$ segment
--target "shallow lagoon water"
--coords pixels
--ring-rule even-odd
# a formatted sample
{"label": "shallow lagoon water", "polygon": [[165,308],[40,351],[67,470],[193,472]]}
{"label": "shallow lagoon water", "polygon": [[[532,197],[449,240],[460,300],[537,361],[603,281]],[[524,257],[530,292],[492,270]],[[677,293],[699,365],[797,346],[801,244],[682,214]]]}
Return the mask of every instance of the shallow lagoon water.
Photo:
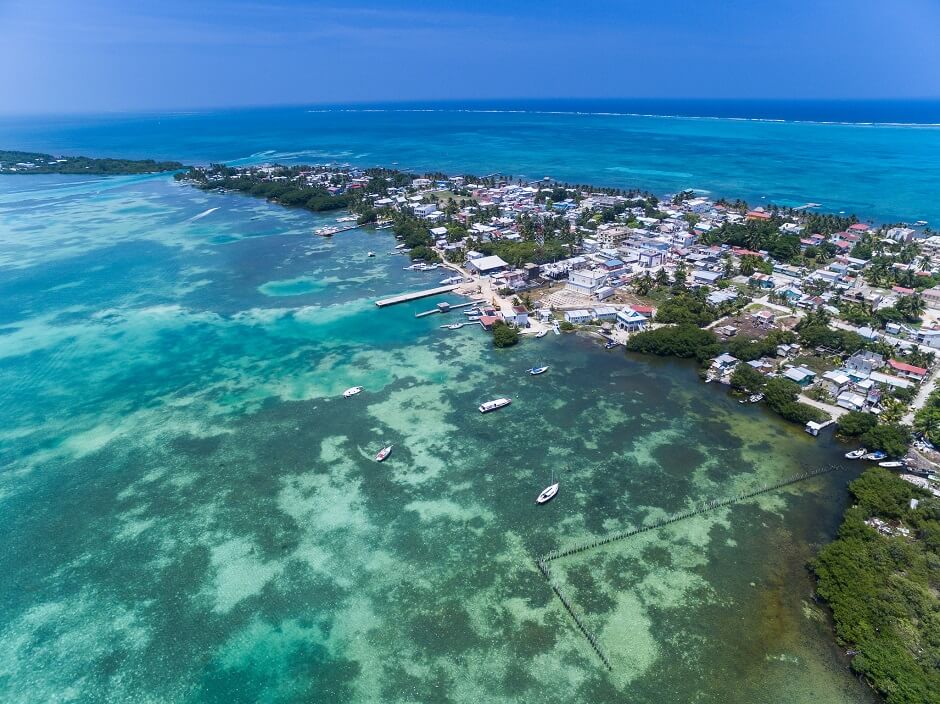
{"label": "shallow lagoon water", "polygon": [[[0,553],[0,701],[99,702],[472,702],[866,702],[831,640],[825,613],[813,604],[805,562],[836,530],[853,468],[551,564],[611,659],[613,672],[605,671],[535,567],[534,556],[839,459],[842,450],[752,407],[742,407],[682,363],[627,356],[574,336],[551,336],[497,352],[480,330],[442,331],[442,317],[413,318],[429,300],[378,310],[373,300],[438,281],[440,273],[405,272],[388,233],[347,232],[326,241],[311,234],[329,219],[235,195],[202,194],[161,177],[108,179],[0,178],[0,453],[0,529],[5,537]],[[532,502],[554,470],[562,478],[561,494],[544,508]],[[513,406],[483,417],[475,406],[499,394],[513,397]],[[371,457],[388,442],[396,446],[381,466]],[[522,372],[537,362],[552,366],[537,379]],[[356,383],[366,392],[345,401],[340,392]]]}

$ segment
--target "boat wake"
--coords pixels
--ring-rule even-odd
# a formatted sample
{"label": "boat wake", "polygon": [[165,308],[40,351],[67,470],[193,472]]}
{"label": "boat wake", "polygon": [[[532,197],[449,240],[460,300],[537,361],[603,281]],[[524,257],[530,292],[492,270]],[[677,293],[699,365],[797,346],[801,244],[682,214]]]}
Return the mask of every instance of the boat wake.
{"label": "boat wake", "polygon": [[219,207],[213,207],[202,212],[196,215],[189,219],[189,222],[197,221],[205,217],[218,210],[219,210]]}

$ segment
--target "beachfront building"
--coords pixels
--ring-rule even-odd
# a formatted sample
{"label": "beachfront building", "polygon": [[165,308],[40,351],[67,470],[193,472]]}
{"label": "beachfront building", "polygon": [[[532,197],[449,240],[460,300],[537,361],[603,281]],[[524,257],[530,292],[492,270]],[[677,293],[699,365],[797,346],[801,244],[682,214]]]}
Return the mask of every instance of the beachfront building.
{"label": "beachfront building", "polygon": [[594,319],[593,311],[586,309],[577,309],[575,310],[564,311],[564,315],[565,321],[574,324],[587,323]]}
{"label": "beachfront building", "polygon": [[482,256],[468,260],[466,265],[469,270],[480,275],[485,276],[505,271],[509,268],[509,264],[496,255],[490,256]]}
{"label": "beachfront building", "polygon": [[649,319],[644,315],[632,309],[626,308],[617,312],[616,317],[616,324],[618,328],[630,332],[635,332],[645,330],[649,323]]}

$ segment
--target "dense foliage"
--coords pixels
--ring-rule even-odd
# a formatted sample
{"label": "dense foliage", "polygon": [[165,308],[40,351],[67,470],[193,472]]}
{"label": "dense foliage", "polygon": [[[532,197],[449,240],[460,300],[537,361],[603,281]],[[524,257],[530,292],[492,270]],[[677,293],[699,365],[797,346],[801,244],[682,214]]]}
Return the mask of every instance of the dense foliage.
{"label": "dense foliage", "polygon": [[493,326],[493,345],[498,348],[503,348],[515,345],[519,339],[519,334],[517,329],[508,325],[503,321],[497,321]]}
{"label": "dense foliage", "polygon": [[797,401],[801,388],[798,384],[782,377],[778,377],[768,380],[763,389],[767,404],[782,417],[788,420],[802,424],[811,421],[822,421],[828,417],[822,410]]}
{"label": "dense foliage", "polygon": [[928,397],[923,407],[916,412],[914,420],[914,429],[925,436],[930,442],[936,445],[940,445],[940,389],[931,393]]}
{"label": "dense foliage", "polygon": [[673,356],[683,358],[696,358],[700,361],[704,361],[718,354],[720,349],[717,337],[711,331],[703,330],[692,324],[685,323],[672,327],[664,327],[634,334],[628,340],[627,349],[637,352],[662,356]]}
{"label": "dense foliage", "polygon": [[763,337],[738,336],[727,339],[726,348],[729,354],[745,362],[775,355],[777,347],[781,345],[795,342],[797,338],[796,334],[791,331],[775,330]]}
{"label": "dense foliage", "polygon": [[702,240],[709,244],[728,244],[742,247],[755,251],[765,251],[779,261],[791,261],[800,257],[800,240],[798,236],[781,233],[778,228],[784,223],[782,218],[775,216],[767,220],[749,220],[737,223],[726,222],[720,227],[705,234]]}
{"label": "dense foliage", "polygon": [[809,314],[800,321],[795,328],[798,333],[801,344],[810,349],[822,349],[834,352],[853,353],[866,347],[868,341],[855,332],[831,328],[829,324],[830,318],[828,314],[823,311],[816,311]]}
{"label": "dense foliage", "polygon": [[762,391],[768,379],[761,373],[746,363],[741,363],[736,366],[730,377],[730,385],[734,390],[749,393],[756,393]]}
{"label": "dense foliage", "polygon": [[[57,157],[47,154],[0,150],[0,172],[22,174],[60,174],[123,175],[162,172],[176,170],[184,168],[181,163],[174,161],[134,160],[103,158],[77,157]],[[34,163],[33,167],[9,170],[18,163]]]}
{"label": "dense foliage", "polygon": [[[940,501],[883,469],[873,468],[849,486],[857,505],[847,510],[837,540],[823,549],[811,566],[818,579],[818,592],[831,606],[838,640],[856,651],[852,664],[853,669],[866,677],[890,704],[940,704]],[[911,537],[881,535],[863,522],[871,516],[899,521],[911,531]],[[910,498],[918,498],[920,505],[915,509],[910,507]]]}
{"label": "dense foliage", "polygon": [[717,319],[718,315],[716,309],[704,301],[686,292],[681,292],[662,303],[658,307],[655,320],[660,323],[669,323],[700,326],[705,325]]}

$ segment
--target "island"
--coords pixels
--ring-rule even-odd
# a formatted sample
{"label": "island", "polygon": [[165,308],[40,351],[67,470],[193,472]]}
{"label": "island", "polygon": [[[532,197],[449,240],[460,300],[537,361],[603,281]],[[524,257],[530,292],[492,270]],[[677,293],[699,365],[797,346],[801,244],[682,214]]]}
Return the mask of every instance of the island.
{"label": "island", "polygon": [[94,158],[82,156],[54,156],[50,154],[0,150],[0,174],[38,174],[95,175],[128,175],[167,172],[185,168],[182,163],[174,161],[135,160],[104,158]]}
{"label": "island", "polygon": [[[835,541],[822,549],[810,568],[817,579],[817,595],[831,607],[836,636],[851,658],[851,667],[890,703],[940,703],[940,476],[940,395],[935,351],[940,348],[940,239],[923,223],[871,223],[856,217],[818,212],[818,205],[752,207],[742,200],[710,199],[689,190],[659,197],[649,192],[497,176],[413,174],[390,169],[328,164],[297,166],[268,164],[236,168],[217,165],[180,172],[174,177],[206,191],[231,191],[317,212],[348,210],[338,226],[319,227],[310,234],[331,237],[355,226],[392,230],[399,243],[387,254],[408,256],[418,272],[445,266],[453,275],[442,281],[473,299],[472,317],[500,349],[553,332],[587,335],[634,353],[680,358],[697,366],[704,382],[725,385],[738,402],[758,404],[816,435],[829,424],[850,449],[846,460],[875,465],[849,486],[853,500]],[[468,323],[439,326],[446,331]]]}

